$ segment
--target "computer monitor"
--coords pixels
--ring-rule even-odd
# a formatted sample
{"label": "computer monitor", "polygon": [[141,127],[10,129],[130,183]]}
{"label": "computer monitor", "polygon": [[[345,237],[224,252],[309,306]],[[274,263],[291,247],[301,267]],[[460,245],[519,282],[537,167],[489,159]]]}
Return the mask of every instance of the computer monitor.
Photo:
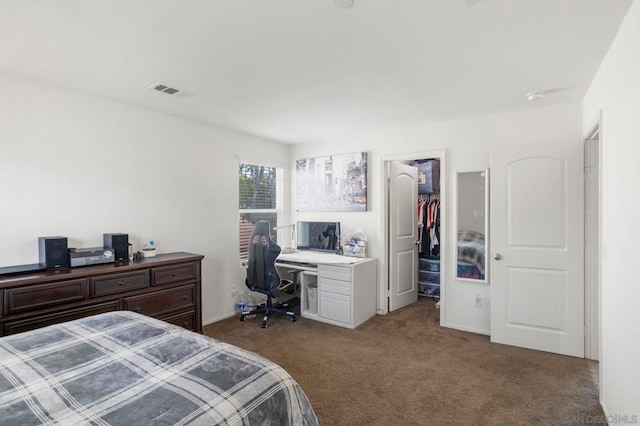
{"label": "computer monitor", "polygon": [[320,222],[298,221],[296,226],[297,234],[297,250],[309,250],[339,253],[340,247],[340,222]]}

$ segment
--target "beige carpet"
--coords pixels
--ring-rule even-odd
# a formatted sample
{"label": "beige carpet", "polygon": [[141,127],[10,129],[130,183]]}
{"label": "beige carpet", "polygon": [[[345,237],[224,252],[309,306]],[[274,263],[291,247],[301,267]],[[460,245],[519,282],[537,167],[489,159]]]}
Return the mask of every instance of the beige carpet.
{"label": "beige carpet", "polygon": [[418,303],[385,316],[376,316],[353,331],[302,318],[292,324],[284,317],[271,317],[268,329],[260,329],[260,318],[250,319],[242,323],[237,316],[204,327],[205,334],[258,353],[283,366],[301,385],[313,405],[321,425],[441,425],[445,424],[478,425],[539,425],[604,423],[604,415],[599,405],[594,375],[597,370],[597,362],[490,343],[488,337],[444,328],[438,326],[438,314],[431,299],[421,298]]}

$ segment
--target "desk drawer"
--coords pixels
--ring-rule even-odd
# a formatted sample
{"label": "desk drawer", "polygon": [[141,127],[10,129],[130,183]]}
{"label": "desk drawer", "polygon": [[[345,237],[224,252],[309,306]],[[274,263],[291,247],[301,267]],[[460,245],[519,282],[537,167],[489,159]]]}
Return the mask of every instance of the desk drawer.
{"label": "desk drawer", "polygon": [[195,279],[196,277],[196,263],[189,263],[187,264],[167,266],[165,267],[152,268],[151,272],[152,276],[152,286],[161,285]]}
{"label": "desk drawer", "polygon": [[324,265],[319,265],[319,276],[329,278],[336,280],[347,281],[351,282],[351,268],[347,267],[334,266]]}
{"label": "desk drawer", "polygon": [[182,309],[194,309],[195,305],[195,285],[187,285],[171,289],[155,292],[151,294],[135,296],[125,298],[125,309],[151,316],[156,316]]}
{"label": "desk drawer", "polygon": [[108,275],[92,278],[90,279],[93,296],[100,296],[117,293],[149,287],[149,277],[148,272],[145,270],[135,272],[119,274]]}
{"label": "desk drawer", "polygon": [[351,323],[351,297],[338,294],[328,293],[320,291],[320,317],[348,324]]}
{"label": "desk drawer", "polygon": [[73,280],[25,287],[5,290],[5,295],[6,313],[9,314],[65,303],[82,300],[85,299],[85,279]]}
{"label": "desk drawer", "polygon": [[320,278],[318,286],[321,292],[328,292],[350,296],[351,294],[351,283],[347,281],[336,280],[329,278],[325,278],[324,276]]}

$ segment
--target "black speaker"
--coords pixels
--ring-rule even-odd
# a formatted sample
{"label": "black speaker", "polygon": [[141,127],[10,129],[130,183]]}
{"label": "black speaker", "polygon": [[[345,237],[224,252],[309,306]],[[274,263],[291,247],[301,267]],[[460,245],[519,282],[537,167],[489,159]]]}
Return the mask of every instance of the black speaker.
{"label": "black speaker", "polygon": [[114,261],[124,261],[129,260],[128,249],[128,234],[118,233],[111,233],[109,234],[103,234],[103,238],[104,248],[113,249],[114,253]]}
{"label": "black speaker", "polygon": [[69,263],[68,242],[66,237],[56,236],[52,237],[39,237],[38,241],[39,243],[39,262],[45,269],[69,268]]}

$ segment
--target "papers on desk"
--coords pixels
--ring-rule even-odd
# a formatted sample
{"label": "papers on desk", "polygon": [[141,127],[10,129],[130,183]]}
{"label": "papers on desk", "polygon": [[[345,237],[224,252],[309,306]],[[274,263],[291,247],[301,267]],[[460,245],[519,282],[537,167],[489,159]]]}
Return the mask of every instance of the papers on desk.
{"label": "papers on desk", "polygon": [[276,260],[277,261],[292,262],[315,264],[350,264],[357,263],[365,259],[359,258],[344,256],[336,254],[311,251],[297,251],[293,253],[280,254]]}

